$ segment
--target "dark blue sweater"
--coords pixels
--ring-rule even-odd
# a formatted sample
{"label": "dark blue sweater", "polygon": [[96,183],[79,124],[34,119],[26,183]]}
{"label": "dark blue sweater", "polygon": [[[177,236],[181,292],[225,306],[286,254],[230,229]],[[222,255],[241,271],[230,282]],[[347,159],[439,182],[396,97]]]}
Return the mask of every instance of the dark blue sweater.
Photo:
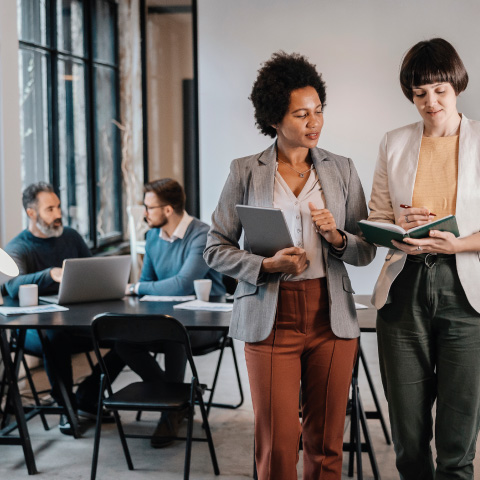
{"label": "dark blue sweater", "polygon": [[50,271],[53,267],[62,267],[64,259],[77,258],[92,256],[90,250],[78,232],[71,228],[65,226],[63,233],[60,237],[40,238],[33,235],[28,229],[24,230],[7,244],[5,251],[13,258],[20,270],[20,275],[5,284],[8,295],[13,298],[17,297],[20,285],[27,284],[38,284],[39,295],[57,294],[60,285],[51,278]]}
{"label": "dark blue sweater", "polygon": [[138,291],[139,295],[181,295],[194,294],[193,280],[206,278],[212,280],[212,286],[211,295],[217,296],[225,294],[225,288],[222,281],[222,275],[208,267],[203,258],[203,251],[206,245],[209,226],[194,217],[187,229],[183,239],[178,239],[171,243],[160,238],[160,228],[151,229],[147,234],[146,251]]}

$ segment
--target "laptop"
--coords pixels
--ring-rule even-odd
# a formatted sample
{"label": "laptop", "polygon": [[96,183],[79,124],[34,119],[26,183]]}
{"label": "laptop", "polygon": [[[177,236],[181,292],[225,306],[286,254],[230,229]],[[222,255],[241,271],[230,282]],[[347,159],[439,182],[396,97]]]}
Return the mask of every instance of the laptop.
{"label": "laptop", "polygon": [[58,295],[40,296],[39,299],[45,302],[64,305],[67,304],[119,299],[124,297],[130,273],[131,261],[131,256],[110,256],[106,257],[93,257],[70,259],[63,260],[63,276],[61,281]]}

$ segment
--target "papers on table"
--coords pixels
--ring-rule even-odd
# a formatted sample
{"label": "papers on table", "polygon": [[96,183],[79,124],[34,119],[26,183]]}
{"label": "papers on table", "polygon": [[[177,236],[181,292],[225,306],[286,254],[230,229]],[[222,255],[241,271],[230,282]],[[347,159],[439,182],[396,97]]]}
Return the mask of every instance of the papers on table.
{"label": "papers on table", "polygon": [[195,295],[177,296],[162,296],[150,295],[146,295],[141,298],[140,297],[140,301],[156,302],[186,302],[191,300],[195,300]]}
{"label": "papers on table", "polygon": [[184,303],[178,304],[179,305],[174,305],[173,309],[196,310],[211,311],[228,312],[233,310],[233,304],[225,303],[207,302],[199,300],[195,300]]}
{"label": "papers on table", "polygon": [[356,310],[366,309],[370,308],[368,306],[358,303],[355,302],[355,306]]}
{"label": "papers on table", "polygon": [[34,314],[50,312],[68,311],[69,309],[65,307],[58,305],[38,305],[40,306],[20,307],[0,307],[0,314],[6,316],[28,314]]}

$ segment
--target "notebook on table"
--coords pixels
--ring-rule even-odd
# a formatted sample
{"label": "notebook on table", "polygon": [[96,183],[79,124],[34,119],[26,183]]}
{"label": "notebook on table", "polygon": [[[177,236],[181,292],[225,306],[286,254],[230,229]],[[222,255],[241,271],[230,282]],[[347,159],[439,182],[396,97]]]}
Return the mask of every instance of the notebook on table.
{"label": "notebook on table", "polygon": [[92,257],[72,259],[66,259],[63,263],[63,276],[60,285],[58,295],[40,296],[39,299],[47,303],[62,304],[80,303],[104,300],[110,300],[123,298],[130,274],[131,260],[130,256],[110,256],[108,257]]}

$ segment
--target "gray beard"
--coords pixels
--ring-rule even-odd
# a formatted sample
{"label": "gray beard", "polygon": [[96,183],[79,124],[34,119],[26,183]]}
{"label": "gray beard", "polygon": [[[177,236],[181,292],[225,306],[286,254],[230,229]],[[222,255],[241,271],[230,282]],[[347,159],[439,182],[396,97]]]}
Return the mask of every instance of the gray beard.
{"label": "gray beard", "polygon": [[43,234],[48,238],[59,237],[63,234],[63,229],[64,229],[63,225],[57,226],[47,224],[42,218],[38,217],[36,222],[36,226],[41,232]]}

